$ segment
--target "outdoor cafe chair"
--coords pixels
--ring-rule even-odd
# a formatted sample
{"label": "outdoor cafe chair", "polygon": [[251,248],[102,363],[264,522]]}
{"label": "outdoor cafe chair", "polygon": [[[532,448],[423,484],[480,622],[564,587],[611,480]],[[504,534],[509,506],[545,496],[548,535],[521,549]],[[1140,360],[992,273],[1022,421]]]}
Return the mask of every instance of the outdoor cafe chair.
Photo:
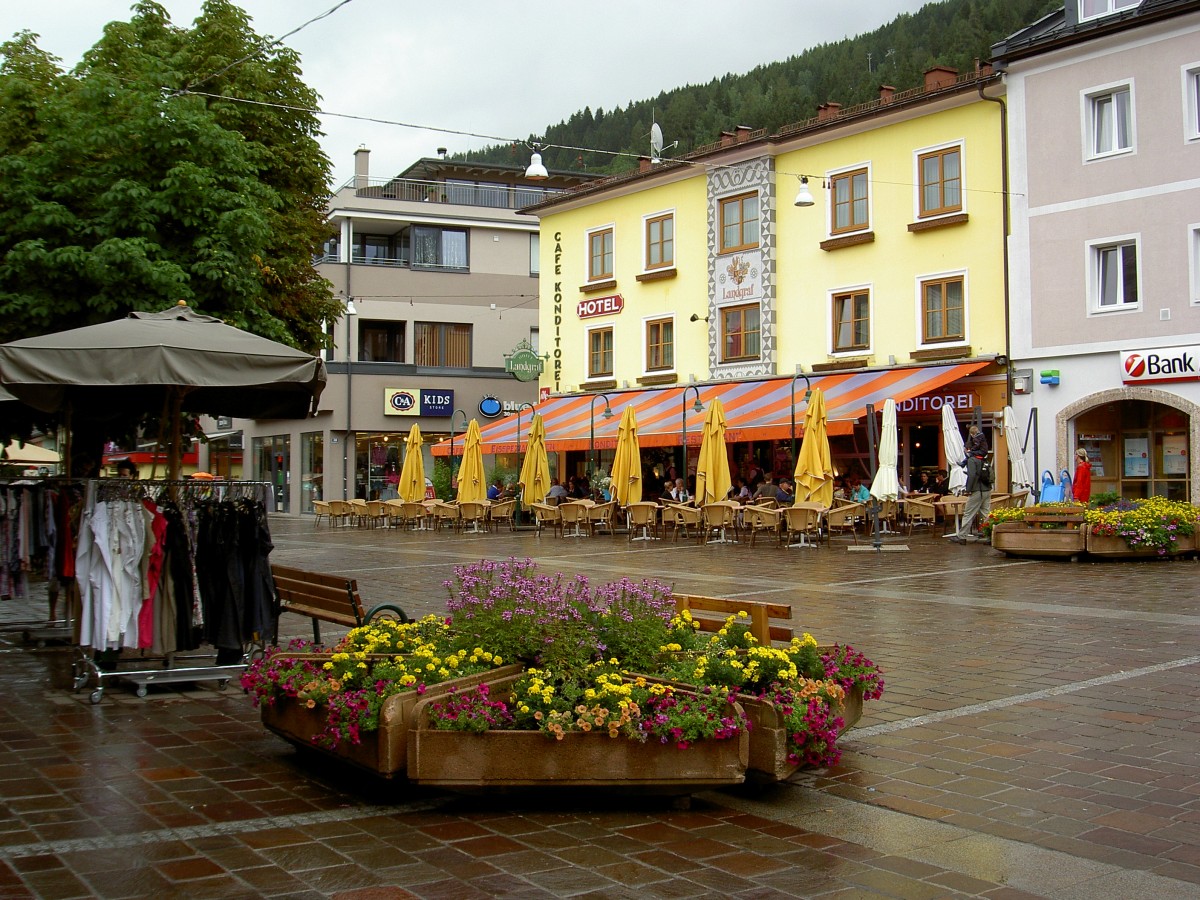
{"label": "outdoor cafe chair", "polygon": [[617,504],[615,500],[593,505],[588,511],[587,518],[589,530],[593,537],[600,530],[606,530],[609,534],[613,534],[613,518],[616,512]]}
{"label": "outdoor cafe chair", "polygon": [[782,512],[776,508],[770,508],[757,504],[751,504],[743,508],[743,520],[745,529],[748,530],[750,538],[749,543],[753,547],[757,535],[762,532],[769,532],[777,542],[780,537],[780,527]]}
{"label": "outdoor cafe chair", "polygon": [[350,515],[353,519],[356,525],[363,527],[368,526],[370,519],[370,510],[365,499],[355,498],[348,501],[350,508]]}
{"label": "outdoor cafe chair", "polygon": [[367,501],[367,521],[368,527],[374,527],[377,525],[387,525],[388,513],[383,501],[377,500]]}
{"label": "outdoor cafe chair", "polygon": [[516,531],[515,518],[516,499],[509,500],[493,503],[489,512],[489,520],[494,529],[498,530],[501,524],[507,524],[510,531]]}
{"label": "outdoor cafe chair", "polygon": [[425,504],[418,502],[402,501],[402,523],[413,530],[423,531],[429,529],[427,522],[430,517],[430,510]]}
{"label": "outdoor cafe chair", "polygon": [[[626,508],[628,516],[628,542],[658,540],[658,519],[659,507],[656,503],[648,501],[630,503]],[[639,531],[641,536],[634,537]]]}
{"label": "outdoor cafe chair", "polygon": [[688,527],[694,528],[700,538],[704,538],[702,514],[700,509],[691,506],[676,504],[668,504],[664,512],[664,528],[667,521],[671,523],[673,541],[677,542],[681,530],[687,536]]}
{"label": "outdoor cafe chair", "polygon": [[562,524],[559,506],[546,503],[535,502],[528,505],[532,511],[539,536],[545,527],[549,526],[556,537],[561,532]]}
{"label": "outdoor cafe chair", "polygon": [[312,503],[315,516],[314,521],[314,527],[319,527],[322,518],[326,519],[327,524],[332,525],[330,502],[325,501],[315,500]]}
{"label": "outdoor cafe chair", "polygon": [[[589,505],[582,501],[573,501],[560,504],[557,508],[560,514],[562,527],[560,534],[564,537],[581,537],[586,535],[584,529],[587,525]],[[572,527],[568,534],[568,526]]]}
{"label": "outdoor cafe chair", "polygon": [[472,534],[487,530],[486,521],[489,505],[483,501],[468,501],[459,503],[459,531],[465,533],[470,525]]}
{"label": "outdoor cafe chair", "polygon": [[329,520],[331,525],[335,523],[339,525],[344,525],[348,522],[352,515],[352,511],[348,501],[340,500],[329,501]]}
{"label": "outdoor cafe chair", "polygon": [[[737,508],[727,503],[715,502],[702,506],[701,511],[703,530],[702,540],[711,543],[736,543],[737,524],[736,520]],[[713,540],[707,540],[713,533],[718,536]],[[732,529],[735,537],[731,538],[727,534]]]}
{"label": "outdoor cafe chair", "polygon": [[828,533],[831,537],[835,533],[850,533],[857,546],[857,526],[859,518],[865,514],[865,507],[859,503],[851,503],[832,508],[825,515],[825,525]]}
{"label": "outdoor cafe chair", "polygon": [[440,531],[444,524],[453,530],[457,531],[459,527],[459,508],[457,504],[439,501],[431,505],[433,516],[434,530]]}
{"label": "outdoor cafe chair", "polygon": [[881,508],[879,513],[880,529],[881,533],[896,533],[896,523],[898,516],[898,501],[893,499],[881,501]]}
{"label": "outdoor cafe chair", "polygon": [[816,547],[819,540],[823,506],[819,504],[798,503],[790,507],[784,507],[782,511],[785,525],[785,538],[788,547],[802,547],[807,546]]}
{"label": "outdoor cafe chair", "polygon": [[921,525],[928,526],[932,532],[936,519],[936,508],[933,499],[915,499],[910,497],[905,500],[905,517],[910,537],[914,528]]}
{"label": "outdoor cafe chair", "polygon": [[404,510],[404,502],[398,499],[390,499],[383,502],[384,516],[389,527],[406,527],[407,523]]}

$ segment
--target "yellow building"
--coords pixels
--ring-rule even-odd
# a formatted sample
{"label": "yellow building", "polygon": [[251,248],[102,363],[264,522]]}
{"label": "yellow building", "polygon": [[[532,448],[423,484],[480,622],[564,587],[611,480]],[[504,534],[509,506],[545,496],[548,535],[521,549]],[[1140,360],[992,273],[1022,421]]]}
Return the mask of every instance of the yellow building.
{"label": "yellow building", "polygon": [[[638,170],[585,185],[526,210],[541,218],[540,345],[549,355],[541,382],[548,448],[562,452],[596,449],[601,469],[615,433],[617,412],[634,404],[643,448],[677,448],[657,455],[661,470],[684,463],[677,449],[686,441],[694,459],[702,420],[692,400],[720,396],[728,416],[735,466],[790,472],[795,423],[803,423],[805,388],[823,387],[839,468],[865,478],[869,466],[864,427],[867,406],[893,397],[901,410],[901,477],[946,467],[940,448],[941,407],[949,402],[964,423],[979,406],[987,426],[1006,404],[1005,198],[1002,81],[988,70],[962,76],[938,67],[927,73],[923,88],[898,93],[884,86],[877,101],[846,109],[826,103],[816,118],[770,134],[739,128],[680,160],[642,160]],[[484,439],[499,445],[517,440],[511,422],[493,424]],[[585,460],[564,459],[564,474],[585,471]]]}

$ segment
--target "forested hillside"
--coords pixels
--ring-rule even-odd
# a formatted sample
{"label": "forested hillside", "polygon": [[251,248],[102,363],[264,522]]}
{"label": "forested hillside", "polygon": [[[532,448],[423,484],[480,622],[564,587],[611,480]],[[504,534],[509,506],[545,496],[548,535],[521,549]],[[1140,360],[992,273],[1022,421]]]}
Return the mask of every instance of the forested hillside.
{"label": "forested hillside", "polygon": [[[539,139],[551,145],[542,153],[545,164],[552,169],[582,169],[594,172],[616,172],[635,166],[635,159],[561,148],[580,147],[647,155],[651,122],[658,121],[667,143],[677,139],[680,145],[666,155],[677,156],[718,139],[720,131],[741,125],[771,130],[815,116],[818,105],[833,100],[845,106],[876,99],[880,83],[902,90],[921,84],[924,71],[934,65],[947,65],[963,71],[973,68],[976,60],[987,62],[991,45],[1062,5],[1062,0],[945,0],[929,3],[914,14],[903,14],[873,32],[809,49],[784,61],[762,65],[745,74],[729,74],[705,84],[672,88],[652,97],[609,110],[585,108],[559,124],[548,126]],[[527,148],[502,145],[467,154],[460,158],[501,162],[519,162],[528,158]],[[804,34],[797,34],[797,44],[803,44]]]}

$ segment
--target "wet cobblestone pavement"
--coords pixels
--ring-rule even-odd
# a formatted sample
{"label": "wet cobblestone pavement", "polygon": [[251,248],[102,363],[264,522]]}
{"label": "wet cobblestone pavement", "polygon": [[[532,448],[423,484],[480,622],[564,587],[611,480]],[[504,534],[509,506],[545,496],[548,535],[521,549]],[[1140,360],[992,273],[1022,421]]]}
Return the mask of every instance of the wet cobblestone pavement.
{"label": "wet cobblestone pavement", "polygon": [[[248,697],[235,687],[152,687],[146,699],[117,684],[95,705],[71,686],[72,648],[52,641],[40,648],[13,625],[45,618],[43,600],[9,600],[0,611],[0,898],[194,898],[747,897],[1193,898],[1200,895],[1200,594],[1196,561],[1079,564],[1007,559],[984,545],[958,546],[929,533],[888,540],[908,552],[848,552],[845,539],[817,549],[627,542],[624,536],[564,539],[528,532],[470,535],[313,527],[311,521],[281,517],[272,520],[276,562],[356,577],[366,604],[396,601],[412,615],[442,611],[451,566],[485,558],[534,557],[543,567],[597,579],[658,577],[683,592],[792,603],[794,624],[825,643],[849,641],[884,667],[888,690],[842,740],[842,763],[766,789],[741,788],[697,794],[688,810],[660,798],[544,792],[471,797],[381,783],[294,748],[263,729]],[[308,620],[285,616],[285,634],[305,636]]]}

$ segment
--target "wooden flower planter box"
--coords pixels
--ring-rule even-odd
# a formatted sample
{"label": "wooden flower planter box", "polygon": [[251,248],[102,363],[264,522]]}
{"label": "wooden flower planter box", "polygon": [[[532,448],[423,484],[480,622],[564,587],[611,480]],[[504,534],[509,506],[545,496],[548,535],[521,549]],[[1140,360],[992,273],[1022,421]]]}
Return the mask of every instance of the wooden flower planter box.
{"label": "wooden flower planter box", "polygon": [[327,711],[322,705],[310,709],[300,699],[276,696],[274,704],[262,704],[261,711],[263,724],[274,733],[297,746],[338,759],[386,778],[405,775],[408,749],[408,731],[413,721],[413,711],[419,702],[431,697],[440,697],[454,688],[461,689],[519,674],[522,666],[511,665],[429,686],[424,694],[410,692],[391,696],[384,703],[380,713],[379,729],[363,733],[359,744],[342,741],[332,750],[312,743],[312,737],[324,730]]}
{"label": "wooden flower planter box", "polygon": [[1024,521],[1004,522],[993,526],[992,547],[1012,556],[1074,557],[1084,553],[1086,546],[1086,532],[1082,515],[1068,511],[1040,513],[1028,513]]}
{"label": "wooden flower planter box", "polygon": [[[1112,559],[1156,559],[1162,556],[1155,548],[1130,548],[1124,538],[1095,533],[1089,525],[1087,530],[1086,549],[1089,556]],[[1176,556],[1196,551],[1195,534],[1187,536],[1179,536],[1173,547],[1168,550],[1167,556]]]}
{"label": "wooden flower planter box", "polygon": [[[611,738],[605,733],[567,733],[561,741],[537,731],[493,731],[473,733],[432,729],[429,725],[429,707],[435,698],[422,700],[414,710],[414,728],[409,732],[408,778],[417,783],[456,789],[538,786],[587,787],[631,787],[670,792],[689,792],[693,789],[742,783],[745,779],[749,748],[749,734],[745,732],[733,739],[698,742],[683,750],[673,744],[641,743],[623,737]],[[492,698],[503,698],[513,679],[497,684],[492,689]]]}
{"label": "wooden flower planter box", "polygon": [[[747,769],[760,780],[784,780],[801,767],[788,761],[787,745],[788,733],[783,720],[783,716],[772,701],[741,697],[737,703],[743,708],[751,724]],[[857,687],[847,693],[840,713],[844,724],[839,732],[839,737],[852,727],[861,719],[863,712],[863,688]],[[685,683],[669,681],[651,676],[641,676],[652,682],[656,681],[666,683],[685,690],[694,687]]]}

